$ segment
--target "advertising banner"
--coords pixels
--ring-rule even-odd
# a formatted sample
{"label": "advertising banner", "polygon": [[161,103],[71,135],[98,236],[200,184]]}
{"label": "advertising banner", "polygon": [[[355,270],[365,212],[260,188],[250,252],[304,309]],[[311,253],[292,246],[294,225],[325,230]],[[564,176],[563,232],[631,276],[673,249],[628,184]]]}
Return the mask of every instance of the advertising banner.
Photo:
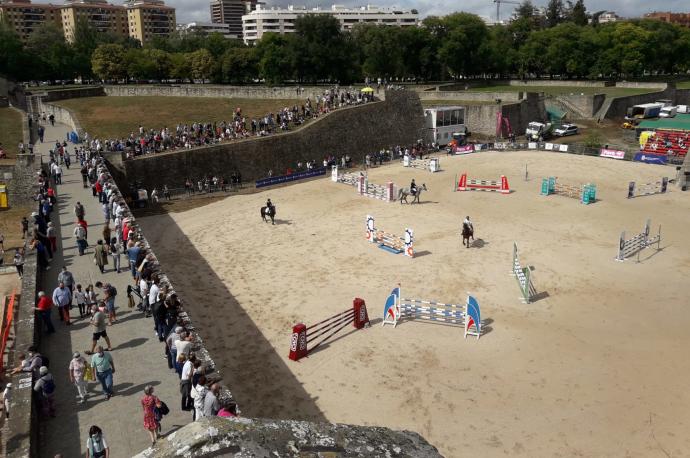
{"label": "advertising banner", "polygon": [[600,151],[600,157],[604,157],[616,159],[624,159],[625,155],[625,151],[617,150],[602,148]]}
{"label": "advertising banner", "polygon": [[637,153],[634,158],[635,161],[642,162],[650,164],[656,164],[663,165],[668,162],[667,156],[657,155],[651,155],[643,153]]}

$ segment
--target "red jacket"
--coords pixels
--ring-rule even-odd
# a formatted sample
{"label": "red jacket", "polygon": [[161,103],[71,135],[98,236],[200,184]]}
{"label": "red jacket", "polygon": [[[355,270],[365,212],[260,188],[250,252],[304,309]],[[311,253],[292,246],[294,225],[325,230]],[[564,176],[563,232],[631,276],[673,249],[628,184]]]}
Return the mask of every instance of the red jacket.
{"label": "red jacket", "polygon": [[39,299],[36,307],[40,310],[42,311],[46,311],[51,309],[53,305],[52,299],[49,296],[45,295]]}
{"label": "red jacket", "polygon": [[96,191],[99,193],[103,191],[103,189],[99,181],[96,181],[95,186]]}

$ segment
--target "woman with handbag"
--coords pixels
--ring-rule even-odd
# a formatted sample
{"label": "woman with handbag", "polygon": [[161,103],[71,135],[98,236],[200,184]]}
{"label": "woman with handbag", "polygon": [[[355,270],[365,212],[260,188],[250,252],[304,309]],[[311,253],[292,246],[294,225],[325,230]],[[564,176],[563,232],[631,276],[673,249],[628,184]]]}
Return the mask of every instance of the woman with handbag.
{"label": "woman with handbag", "polygon": [[77,403],[82,404],[85,402],[87,394],[87,377],[88,373],[91,373],[91,367],[87,363],[85,359],[81,356],[79,352],[75,352],[69,366],[69,376],[70,382],[76,386],[80,400]]}
{"label": "woman with handbag", "polygon": [[160,408],[162,404],[159,398],[153,395],[154,387],[150,385],[147,385],[144,390],[144,395],[141,400],[141,402],[144,414],[144,428],[149,432],[152,444],[152,447],[154,445],[158,436],[159,427],[159,423],[156,418],[156,407]]}
{"label": "woman with handbag", "polygon": [[103,243],[103,239],[99,239],[95,248],[94,253],[94,263],[98,266],[101,273],[105,273],[105,269],[104,266],[108,264],[108,252],[106,247]]}

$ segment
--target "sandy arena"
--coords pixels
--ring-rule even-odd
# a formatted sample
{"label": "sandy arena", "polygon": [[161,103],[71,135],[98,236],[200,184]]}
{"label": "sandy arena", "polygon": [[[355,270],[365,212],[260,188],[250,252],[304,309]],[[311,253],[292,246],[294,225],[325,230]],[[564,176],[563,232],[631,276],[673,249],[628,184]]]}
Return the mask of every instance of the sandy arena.
{"label": "sandy arena", "polygon": [[[675,175],[674,168],[546,152],[496,152],[441,159],[442,172],[433,173],[396,164],[369,171],[370,182],[408,186],[412,177],[428,186],[420,205],[402,205],[357,196],[355,189],[326,178],[251,195],[237,196],[186,212],[141,219],[144,231],[190,311],[245,416],[313,419],[419,431],[446,456],[612,457],[685,456],[690,455],[690,392],[686,383],[690,374],[690,297],[685,289],[690,271],[690,195],[670,184],[668,194],[626,199],[628,180],[644,183]],[[380,325],[385,299],[398,281],[402,284],[403,296],[462,304],[469,290],[479,301],[485,326],[481,340],[464,339],[461,327],[410,320],[393,327]],[[354,296],[365,299],[373,326],[353,333],[350,328],[299,363],[287,360],[292,326],[298,322],[312,324],[351,307]],[[378,229],[401,234],[406,226],[415,230],[415,259],[385,252],[365,240],[365,215],[374,215]],[[620,231],[626,230],[629,237],[641,231],[647,218],[652,219],[652,233],[662,224],[662,251],[650,248],[623,263],[614,261]],[[556,175],[561,183],[596,183],[598,202],[587,206],[564,196],[540,196],[541,177]],[[533,266],[533,282],[543,298],[529,305],[521,304],[516,279],[510,275],[513,240],[518,243],[522,265]],[[514,193],[452,192],[454,177],[467,170],[469,178],[496,179],[505,174]],[[476,248],[464,249],[458,236],[462,218],[468,214],[474,221]],[[263,224],[258,211],[269,196],[277,206],[277,225]],[[523,180],[526,163],[531,180]]]}

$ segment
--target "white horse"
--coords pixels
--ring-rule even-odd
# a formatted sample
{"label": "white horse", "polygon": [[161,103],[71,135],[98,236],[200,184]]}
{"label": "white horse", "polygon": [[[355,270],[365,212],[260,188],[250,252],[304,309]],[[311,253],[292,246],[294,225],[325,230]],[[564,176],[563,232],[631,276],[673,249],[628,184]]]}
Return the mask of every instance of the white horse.
{"label": "white horse", "polygon": [[[408,204],[407,197],[412,194],[409,187],[399,189],[398,198],[401,204],[404,202]],[[416,193],[414,194],[414,198],[412,203],[420,203],[420,196],[422,192],[428,190],[425,184],[420,185],[422,186],[417,187]]]}

